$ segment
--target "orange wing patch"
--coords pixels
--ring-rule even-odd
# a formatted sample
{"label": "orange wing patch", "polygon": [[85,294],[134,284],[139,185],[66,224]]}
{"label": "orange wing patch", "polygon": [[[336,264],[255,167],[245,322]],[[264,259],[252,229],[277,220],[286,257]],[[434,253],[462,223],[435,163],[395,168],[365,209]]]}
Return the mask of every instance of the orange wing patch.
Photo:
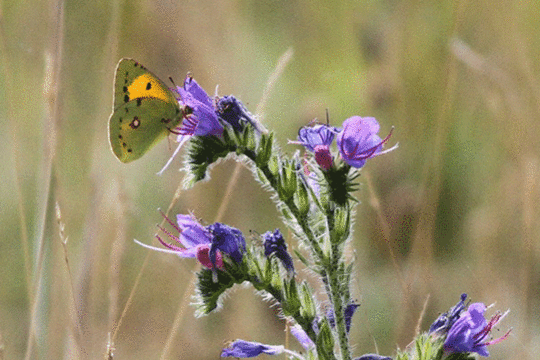
{"label": "orange wing patch", "polygon": [[127,89],[129,94],[129,100],[133,100],[141,98],[155,98],[160,99],[166,102],[170,103],[171,101],[170,91],[162,86],[156,78],[149,74],[144,74],[139,76],[129,85]]}

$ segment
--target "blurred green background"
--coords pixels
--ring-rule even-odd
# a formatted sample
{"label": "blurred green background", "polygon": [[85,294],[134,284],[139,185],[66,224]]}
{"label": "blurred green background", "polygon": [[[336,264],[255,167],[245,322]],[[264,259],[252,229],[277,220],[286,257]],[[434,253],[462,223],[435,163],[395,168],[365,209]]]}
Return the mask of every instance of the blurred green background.
{"label": "blurred green background", "polygon": [[[410,343],[418,327],[425,330],[438,314],[456,303],[463,292],[500,310],[512,309],[495,335],[514,327],[509,339],[490,348],[493,359],[535,359],[540,351],[540,247],[539,234],[540,6],[537,0],[419,1],[380,0],[362,1],[181,1],[165,0],[69,2],[55,1],[5,0],[0,4],[0,135],[1,165],[0,320],[0,359],[93,359],[105,357],[109,333],[114,332],[114,359],[217,359],[224,342],[237,338],[274,344],[286,342],[285,323],[249,288],[239,288],[226,299],[222,312],[194,320],[192,307],[187,307],[195,263],[164,254],[152,253],[133,243],[133,238],[151,244],[161,218],[156,208],[168,209],[182,177],[179,160],[161,177],[155,175],[171,154],[174,144],[165,141],[133,164],[122,164],[113,157],[107,137],[115,65],[122,56],[135,58],[160,77],[180,83],[188,70],[211,95],[218,84],[220,95],[235,94],[254,113],[280,57],[291,47],[295,53],[266,99],[263,123],[275,132],[286,153],[299,148],[285,143],[313,118],[324,119],[327,108],[333,126],[353,115],[377,117],[383,136],[395,125],[390,145],[399,141],[399,149],[369,162],[362,172],[355,235],[349,251],[356,264],[353,293],[361,304],[350,332],[356,355],[375,351],[389,356]],[[260,233],[282,226],[274,205],[244,167],[230,192],[226,189],[235,167],[231,160],[212,169],[211,180],[179,195],[171,213],[192,211],[209,224],[219,219],[248,233],[251,229]],[[134,288],[131,304],[122,318],[121,314]],[[218,215],[218,207],[229,200],[223,216]],[[64,252],[60,239],[69,238]],[[300,350],[293,338],[289,347]],[[59,225],[55,203],[61,211]]]}

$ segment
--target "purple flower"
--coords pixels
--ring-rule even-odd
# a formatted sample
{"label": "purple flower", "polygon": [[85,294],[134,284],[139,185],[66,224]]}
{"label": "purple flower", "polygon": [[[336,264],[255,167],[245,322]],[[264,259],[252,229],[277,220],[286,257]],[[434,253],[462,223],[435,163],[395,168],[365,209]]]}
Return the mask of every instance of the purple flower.
{"label": "purple flower", "polygon": [[185,143],[193,136],[221,135],[224,130],[218,119],[218,116],[213,101],[208,95],[189,74],[185,79],[183,87],[178,86],[176,89],[179,95],[178,100],[181,106],[187,106],[186,112],[187,114],[181,124],[171,132],[179,136],[177,138],[178,145],[173,154],[162,169],[158,173],[159,176],[165,171]]}
{"label": "purple flower", "polygon": [[243,340],[236,340],[226,348],[222,350],[221,357],[227,357],[248,358],[255,357],[261,354],[278,355],[284,352],[284,346],[278,346],[266,345],[261,343],[255,342],[251,342]]}
{"label": "purple flower", "polygon": [[210,258],[213,264],[216,260],[216,255],[218,250],[229,255],[233,260],[238,263],[242,262],[243,256],[246,250],[246,244],[242,233],[237,229],[217,222],[205,228],[213,235],[212,244],[210,248]]}
{"label": "purple flower", "polygon": [[453,324],[449,330],[444,345],[444,350],[451,353],[456,353],[475,352],[482,356],[490,356],[487,350],[487,346],[503,341],[509,335],[510,331],[498,339],[487,341],[486,340],[492,329],[501,319],[505,315],[509,312],[502,314],[498,312],[492,317],[488,323],[484,317],[484,314],[487,308],[483,303],[472,303],[468,308]]}
{"label": "purple flower", "polygon": [[459,318],[461,314],[466,308],[465,301],[467,297],[467,294],[463,293],[459,302],[447,312],[440,315],[433,323],[430,327],[429,333],[433,333],[446,334],[452,326]]}
{"label": "purple flower", "polygon": [[287,245],[279,229],[275,229],[273,233],[269,231],[262,235],[264,240],[265,256],[269,257],[273,255],[277,257],[282,263],[285,267],[289,273],[294,273],[294,268],[293,261],[291,257],[287,251]]}
{"label": "purple flower", "polygon": [[189,74],[185,79],[183,87],[176,87],[180,97],[179,101],[192,110],[190,114],[186,117],[180,126],[176,131],[179,136],[179,143],[182,136],[189,135],[203,136],[212,135],[220,135],[223,131],[223,127],[220,123],[212,100],[208,95]]}
{"label": "purple flower", "polygon": [[174,224],[171,220],[163,215],[168,222],[179,232],[179,236],[175,236],[163,228],[162,231],[178,244],[171,244],[163,240],[156,235],[159,242],[168,249],[158,248],[147,245],[135,240],[140,245],[153,250],[175,254],[183,258],[196,258],[204,266],[210,269],[224,269],[222,254],[226,254],[231,257],[234,262],[241,262],[245,248],[245,241],[243,236],[239,230],[220,223],[216,223],[205,227],[199,223],[193,215],[178,214],[177,219],[178,225]]}
{"label": "purple flower", "polygon": [[[302,327],[298,323],[290,328],[291,333],[293,334],[303,347],[307,350],[315,346],[315,344]],[[346,331],[349,332],[350,331],[351,321],[354,314],[359,305],[354,303],[351,303],[345,307],[344,313],[346,326]],[[332,307],[327,312],[327,316],[330,326],[335,327],[335,315]],[[319,333],[318,322],[317,317],[313,322],[312,327],[315,333],[317,334]]]}
{"label": "purple flower", "polygon": [[262,126],[252,114],[250,114],[241,102],[233,96],[230,95],[219,98],[216,106],[218,115],[220,119],[229,124],[237,131],[241,131],[247,123],[250,123],[257,131],[267,133],[266,129]]}
{"label": "purple flower", "polygon": [[[349,332],[351,324],[352,318],[356,310],[360,305],[355,303],[351,303],[346,306],[346,307],[344,311],[344,314],[346,326],[346,331]],[[335,314],[333,308],[329,308],[327,312],[327,317],[329,322],[332,327],[335,327]]]}
{"label": "purple flower", "polygon": [[343,130],[338,134],[337,141],[337,146],[342,159],[351,166],[357,168],[363,167],[367,159],[386,153],[395,149],[397,145],[387,151],[382,151],[383,144],[387,142],[391,135],[392,131],[388,134],[386,138],[382,140],[377,134],[379,130],[379,125],[376,119],[372,117],[367,117],[363,118],[359,116],[354,116],[344,121],[343,126]]}
{"label": "purple flower", "polygon": [[363,355],[352,360],[392,360],[392,358],[375,354],[366,354],[364,355]]}
{"label": "purple flower", "polygon": [[300,129],[298,135],[298,141],[289,141],[289,143],[302,145],[311,152],[315,152],[315,146],[325,146],[329,147],[332,143],[334,139],[336,133],[339,133],[337,128],[322,124],[317,124],[313,126],[305,126]]}
{"label": "purple flower", "polygon": [[315,347],[315,343],[312,340],[302,328],[299,324],[296,324],[292,326],[291,325],[290,330],[291,334],[297,339],[304,349],[308,350]]}
{"label": "purple flower", "polygon": [[247,112],[240,102],[233,96],[225,96],[220,98],[217,104],[217,111],[220,118],[231,125],[235,130],[239,131],[243,128],[241,120],[247,118]]}
{"label": "purple flower", "polygon": [[316,162],[322,169],[327,170],[333,166],[333,157],[330,151],[330,146],[334,140],[335,134],[339,132],[337,128],[321,124],[317,124],[313,126],[305,126],[300,128],[297,141],[289,141],[290,144],[296,144],[303,145],[308,150],[314,153]]}

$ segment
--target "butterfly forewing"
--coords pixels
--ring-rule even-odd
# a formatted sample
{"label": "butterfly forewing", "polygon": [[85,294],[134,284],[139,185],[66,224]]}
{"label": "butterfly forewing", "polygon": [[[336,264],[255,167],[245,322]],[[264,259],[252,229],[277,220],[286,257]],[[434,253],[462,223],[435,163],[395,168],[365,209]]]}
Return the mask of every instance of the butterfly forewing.
{"label": "butterfly forewing", "polygon": [[158,98],[166,102],[172,102],[177,103],[175,96],[163,82],[156,76],[135,60],[124,58],[118,63],[115,76],[113,110],[130,101],[135,101],[141,98]]}

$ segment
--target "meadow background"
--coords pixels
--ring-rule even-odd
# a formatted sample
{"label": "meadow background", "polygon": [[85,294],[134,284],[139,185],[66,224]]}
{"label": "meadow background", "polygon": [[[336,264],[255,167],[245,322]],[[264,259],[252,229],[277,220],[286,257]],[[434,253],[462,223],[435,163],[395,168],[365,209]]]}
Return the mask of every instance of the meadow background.
{"label": "meadow background", "polygon": [[[473,300],[512,310],[494,335],[514,327],[509,339],[490,348],[493,359],[537,359],[540,352],[540,243],[539,239],[540,109],[540,9],[537,0],[353,1],[294,0],[284,1],[150,1],[57,1],[5,0],[0,3],[0,163],[0,359],[95,359],[107,357],[107,344],[114,344],[114,359],[217,359],[224,342],[237,338],[273,344],[289,341],[276,311],[248,288],[238,288],[225,302],[222,312],[196,320],[188,303],[196,262],[149,251],[133,243],[133,238],[151,244],[161,218],[157,208],[185,213],[190,210],[208,223],[219,220],[242,230],[245,234],[283,228],[275,207],[244,167],[236,171],[232,161],[220,164],[212,170],[211,179],[189,191],[177,192],[182,176],[179,160],[161,177],[155,175],[171,154],[174,144],[163,142],[137,162],[125,165],[116,160],[109,147],[107,133],[115,65],[122,56],[135,58],[164,80],[171,76],[180,84],[188,70],[211,95],[218,84],[220,95],[234,94],[255,114],[270,77],[284,53],[291,48],[294,54],[259,110],[265,127],[274,130],[285,152],[292,153],[299,148],[285,143],[296,137],[297,129],[315,118],[324,119],[327,108],[333,126],[353,115],[377,117],[383,136],[395,125],[390,145],[399,142],[400,149],[369,162],[362,171],[356,227],[350,253],[355,262],[354,293],[361,305],[353,320],[351,335],[358,356],[369,351],[389,355],[409,344],[418,328],[425,330],[438,314],[456,303],[463,291]],[[293,338],[289,347],[299,349]]]}

